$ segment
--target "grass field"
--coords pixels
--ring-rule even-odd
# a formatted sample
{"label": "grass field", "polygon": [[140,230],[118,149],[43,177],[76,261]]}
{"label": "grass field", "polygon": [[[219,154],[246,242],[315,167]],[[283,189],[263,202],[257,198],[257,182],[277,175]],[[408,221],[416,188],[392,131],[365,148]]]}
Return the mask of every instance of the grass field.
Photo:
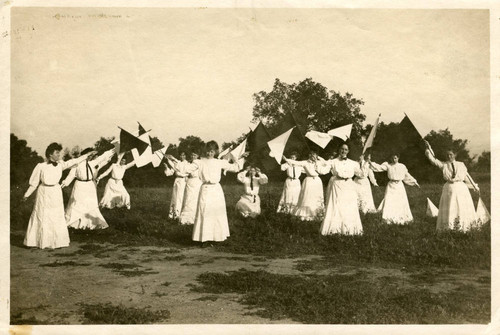
{"label": "grass field", "polygon": [[[224,185],[231,236],[227,241],[215,244],[210,249],[242,256],[251,255],[263,259],[293,258],[308,255],[319,256],[296,263],[297,274],[278,274],[269,269],[208,272],[200,274],[191,289],[195,292],[222,294],[236,293],[241,295],[241,303],[258,310],[258,315],[271,319],[287,318],[304,323],[485,323],[490,321],[490,224],[485,225],[467,233],[452,231],[439,234],[435,232],[435,219],[425,216],[427,196],[438,206],[442,185],[424,184],[421,189],[406,187],[414,219],[409,225],[399,226],[383,224],[379,214],[370,214],[362,217],[364,236],[320,236],[319,231],[320,222],[301,222],[290,216],[274,213],[282,188],[282,183],[271,183],[261,188],[263,214],[255,219],[244,219],[235,214],[234,207],[242,191],[240,185]],[[134,188],[130,190],[132,210],[119,209],[102,211],[110,227],[101,231],[70,231],[71,240],[86,243],[110,243],[121,246],[159,246],[180,250],[200,247],[191,240],[192,226],[182,226],[167,217],[171,188]],[[18,200],[24,190],[12,189],[11,194],[11,244],[18,245],[22,244],[21,234],[26,228],[34,199],[23,204]],[[480,178],[481,197],[490,209],[490,185],[488,179]],[[88,316],[106,324],[105,315],[111,307],[107,305],[99,309],[101,314]],[[384,187],[373,188],[376,206],[383,199]],[[171,254],[166,262],[185,262],[182,255]],[[130,272],[111,262],[107,267],[118,273]],[[133,308],[125,311],[121,305],[123,314],[134,313]],[[53,267],[61,264],[46,263],[44,267]],[[102,195],[103,185],[99,185],[99,195]],[[473,194],[475,204],[478,196]]]}

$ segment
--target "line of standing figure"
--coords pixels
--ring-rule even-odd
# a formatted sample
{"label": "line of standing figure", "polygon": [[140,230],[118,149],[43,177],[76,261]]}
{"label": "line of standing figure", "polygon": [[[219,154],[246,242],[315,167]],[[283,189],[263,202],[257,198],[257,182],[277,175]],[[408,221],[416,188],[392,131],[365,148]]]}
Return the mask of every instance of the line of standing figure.
{"label": "line of standing figure", "polygon": [[[343,144],[340,148],[338,157],[325,160],[312,151],[307,161],[297,161],[297,154],[292,154],[281,167],[287,176],[277,210],[281,213],[289,213],[305,221],[322,220],[320,231],[322,235],[339,234],[354,235],[363,233],[360,213],[380,211],[384,220],[389,223],[403,224],[413,220],[404,184],[419,187],[418,183],[409,173],[405,165],[398,162],[399,154],[391,155],[391,161],[380,164],[371,161],[370,156],[362,157],[358,162],[347,158],[350,146]],[[110,150],[97,157],[96,152],[91,149],[84,150],[79,158],[64,161],[60,160],[61,145],[52,142],[46,150],[47,161],[36,166],[29,180],[30,185],[24,196],[24,201],[37,189],[37,194],[24,242],[26,246],[42,248],[56,248],[69,246],[68,226],[78,229],[107,228],[107,224],[99,210],[96,187],[99,180],[111,174],[100,205],[107,208],[124,207],[130,209],[130,197],[123,185],[122,179],[126,170],[133,166],[134,162],[127,164],[121,155],[104,173],[97,177],[99,169],[107,164],[114,154],[114,149]],[[181,155],[179,160],[170,155],[166,156],[165,172],[167,176],[175,175],[169,216],[178,220],[183,224],[193,224],[192,240],[200,242],[213,241],[224,241],[230,235],[224,195],[220,182],[222,173],[230,172],[238,173],[237,178],[244,186],[244,193],[236,205],[236,209],[243,217],[256,217],[261,213],[259,193],[260,186],[268,182],[268,177],[255,166],[249,165],[244,171],[241,161],[232,162],[217,158],[219,147],[214,140],[206,144],[206,156],[200,159],[197,154],[192,154],[190,162],[186,161],[185,153]],[[454,151],[448,151],[446,162],[439,161],[433,156],[431,146],[426,142],[427,149],[425,153],[430,162],[442,170],[445,181],[439,206],[437,229],[442,230],[457,227],[466,231],[480,222],[475,211],[471,195],[465,183],[467,172],[464,163],[455,161]],[[377,210],[374,205],[370,182],[377,186],[373,172],[387,172],[389,180],[383,200]],[[63,207],[62,188],[76,180],[65,212]],[[319,176],[328,173],[332,174],[324,198],[323,184]],[[63,170],[71,168],[67,178],[59,185]],[[302,183],[299,179],[302,173],[306,175]]]}

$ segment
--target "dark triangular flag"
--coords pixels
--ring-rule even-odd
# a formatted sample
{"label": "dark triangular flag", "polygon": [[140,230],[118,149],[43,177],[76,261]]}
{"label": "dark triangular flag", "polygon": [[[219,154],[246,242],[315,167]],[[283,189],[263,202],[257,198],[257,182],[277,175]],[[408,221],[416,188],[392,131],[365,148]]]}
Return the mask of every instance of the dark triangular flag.
{"label": "dark triangular flag", "polygon": [[400,135],[400,139],[401,151],[409,147],[417,147],[424,151],[425,149],[425,145],[422,139],[421,135],[416,128],[409,118],[406,114],[403,119],[400,123],[398,127]]}
{"label": "dark triangular flag", "polygon": [[310,150],[307,140],[305,137],[294,116],[291,112],[287,112],[284,116],[279,122],[278,126],[275,129],[277,135],[281,134],[285,132],[294,127],[295,127],[290,135],[290,136],[285,147],[285,153],[293,150],[299,152],[301,156],[307,155]]}
{"label": "dark triangular flag", "polygon": [[137,149],[139,153],[140,154],[141,154],[146,150],[149,145],[145,142],[133,135],[126,131],[122,129],[121,128],[120,135],[120,153],[129,151],[133,149]]}
{"label": "dark triangular flag", "polygon": [[247,145],[248,151],[253,152],[255,152],[265,147],[267,147],[267,142],[272,139],[271,138],[266,128],[261,121],[259,123],[255,129],[247,136]]}
{"label": "dark triangular flag", "polygon": [[138,122],[138,127],[139,131],[138,136],[140,136],[146,133],[147,132],[143,126]]}

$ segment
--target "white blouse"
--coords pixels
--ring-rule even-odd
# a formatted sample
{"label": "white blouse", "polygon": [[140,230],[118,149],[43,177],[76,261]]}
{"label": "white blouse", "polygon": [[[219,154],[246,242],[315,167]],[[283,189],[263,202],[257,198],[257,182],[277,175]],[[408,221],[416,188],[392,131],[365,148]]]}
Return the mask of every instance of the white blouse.
{"label": "white blouse", "polygon": [[362,162],[358,162],[358,164],[362,173],[362,175],[356,175],[357,179],[363,179],[368,178],[371,183],[375,186],[378,186],[376,179],[372,170],[369,165],[369,162],[365,161],[360,161]]}
{"label": "white blouse", "polygon": [[113,149],[107,151],[95,159],[91,161],[85,160],[81,162],[75,167],[73,167],[69,174],[63,182],[64,185],[69,185],[76,178],[82,181],[89,181],[95,179],[100,166],[105,165],[112,157],[114,153]]}
{"label": "white blouse", "polygon": [[308,161],[297,161],[288,159],[287,162],[288,163],[294,166],[302,167],[304,172],[305,173],[307,177],[316,177],[320,175],[318,174],[324,174],[327,172],[324,172],[325,162],[306,160]]}
{"label": "white blouse", "polygon": [[435,158],[428,149],[424,152],[431,163],[441,169],[443,174],[443,178],[448,182],[452,182],[465,181],[467,177],[467,169],[464,163],[456,161],[451,162],[447,161],[448,162],[443,162]]}
{"label": "white blouse", "polygon": [[363,174],[360,168],[358,163],[352,160],[345,158],[347,159],[334,158],[336,159],[325,161],[326,168],[329,167],[333,177],[337,177],[343,179],[350,179],[355,176],[362,176]]}
{"label": "white blouse", "polygon": [[239,181],[244,184],[245,194],[250,195],[258,195],[259,193],[260,185],[267,184],[268,182],[268,178],[265,174],[261,173],[260,172],[258,176],[251,177],[247,175],[247,171],[241,171],[237,176],[238,181]]}
{"label": "white blouse", "polygon": [[281,170],[287,172],[287,177],[293,179],[299,179],[300,176],[303,172],[303,170],[301,166],[295,166],[291,164],[285,163],[281,165]]}
{"label": "white blouse", "polygon": [[406,184],[412,186],[417,186],[418,184],[415,178],[410,175],[405,165],[400,163],[392,164],[387,163],[389,162],[385,162],[380,165],[376,163],[371,162],[370,166],[373,171],[378,172],[382,172],[387,171],[388,177],[392,181],[402,181]]}
{"label": "white blouse", "polygon": [[229,161],[223,159],[209,158],[204,158],[192,163],[198,166],[201,182],[208,184],[216,184],[220,182],[222,169],[233,172],[239,172],[240,168],[238,163],[229,163]]}

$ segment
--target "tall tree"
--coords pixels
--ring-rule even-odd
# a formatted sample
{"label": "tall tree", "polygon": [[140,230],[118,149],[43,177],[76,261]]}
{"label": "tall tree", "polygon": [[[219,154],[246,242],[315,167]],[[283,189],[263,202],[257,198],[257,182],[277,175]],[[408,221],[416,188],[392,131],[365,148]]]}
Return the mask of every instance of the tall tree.
{"label": "tall tree", "polygon": [[289,111],[293,114],[300,130],[304,134],[309,130],[324,132],[348,124],[353,124],[351,139],[351,145],[361,146],[361,140],[363,133],[362,123],[366,117],[361,112],[361,106],[365,103],[361,100],[354,98],[351,93],[342,94],[336,91],[329,90],[321,84],[308,78],[297,83],[288,84],[276,78],[271,92],[262,91],[254,94],[253,122],[262,121],[268,129],[272,137],[277,137],[280,123]]}
{"label": "tall tree", "polygon": [[12,133],[10,135],[10,182],[12,186],[15,185],[26,184],[28,181],[32,171],[36,165],[44,160],[37,152],[27,145],[27,141],[20,139]]}

